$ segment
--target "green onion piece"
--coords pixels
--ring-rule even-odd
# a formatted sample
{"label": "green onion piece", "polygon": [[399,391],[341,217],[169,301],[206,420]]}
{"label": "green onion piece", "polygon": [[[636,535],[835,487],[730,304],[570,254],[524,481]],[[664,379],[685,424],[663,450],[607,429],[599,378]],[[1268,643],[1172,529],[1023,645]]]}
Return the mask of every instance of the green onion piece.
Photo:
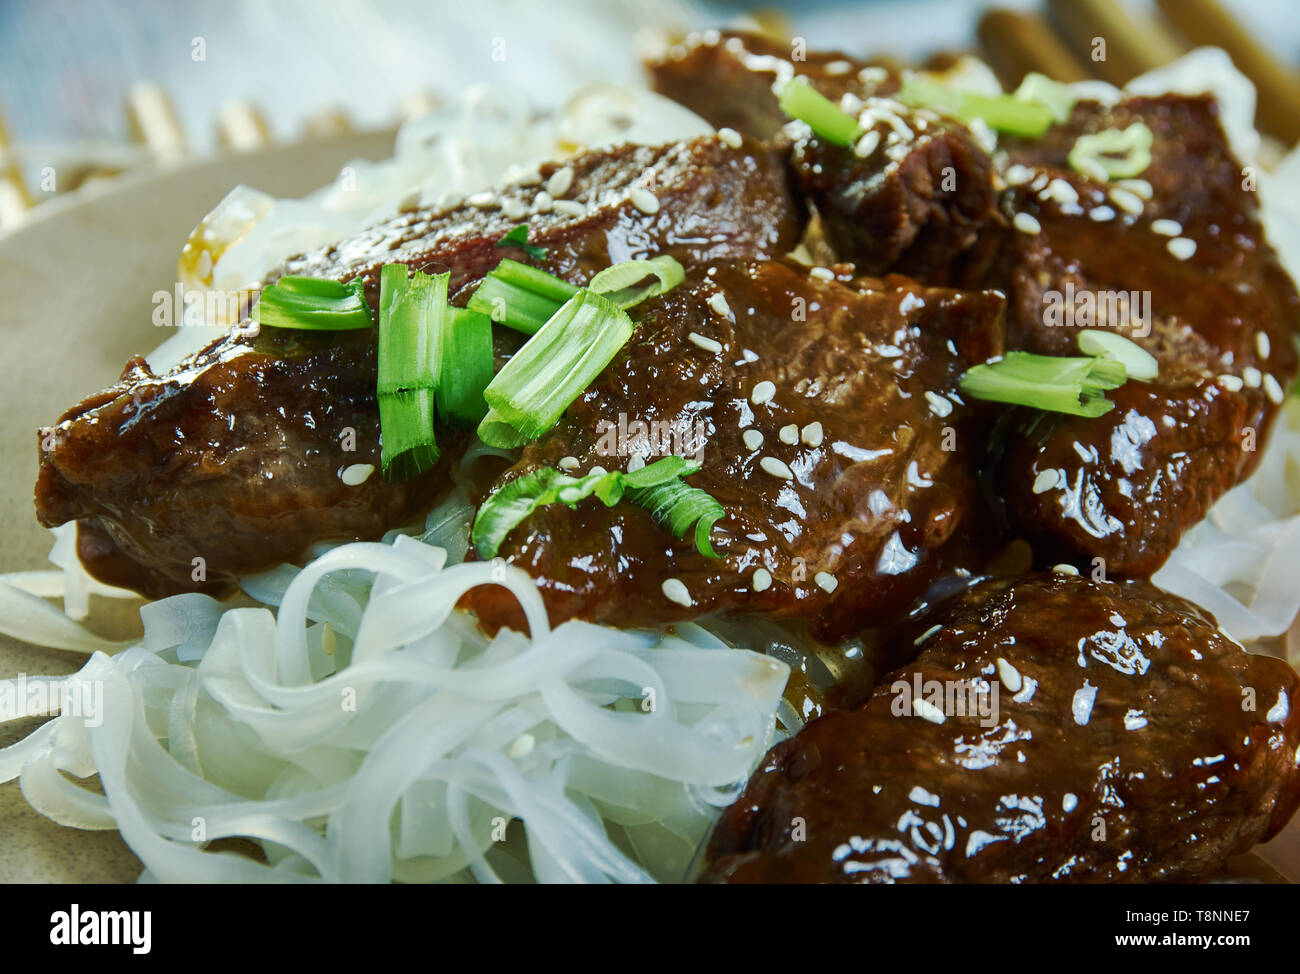
{"label": "green onion piece", "polygon": [[528,224],[519,224],[497,241],[495,247],[515,246],[523,250],[533,259],[544,259],[549,252],[548,248],[529,245],[527,241]]}
{"label": "green onion piece", "polygon": [[[540,468],[516,478],[489,496],[480,507],[472,527],[471,540],[479,556],[485,559],[495,557],[508,534],[540,507],[561,502],[572,508],[581,500],[593,496],[611,508],[628,494],[629,499],[644,498],[652,492],[671,487],[683,501],[673,504],[660,502],[658,510],[643,502],[658,523],[671,528],[676,537],[682,537],[692,524],[697,522],[696,543],[701,553],[717,558],[708,541],[709,530],[724,513],[720,504],[704,491],[686,486],[680,478],[698,472],[700,466],[675,455],[656,461],[633,473],[612,472],[591,474],[577,479],[552,468]],[[699,497],[707,498],[707,506]]]}
{"label": "green onion piece", "polygon": [[834,103],[818,92],[803,78],[792,78],[781,85],[777,93],[780,107],[783,112],[806,123],[814,133],[826,142],[845,147],[852,145],[862,133],[857,120],[843,111]]}
{"label": "green onion piece", "polygon": [[1128,376],[1123,362],[1108,358],[1047,356],[1015,351],[1008,353],[999,361],[975,366],[966,372],[959,384],[962,391],[975,398],[1027,406],[1042,410],[1094,418],[1104,414],[1114,407],[1114,403],[1104,397],[1103,391],[1121,386]]}
{"label": "green onion piece", "polygon": [[363,282],[357,279],[345,284],[334,280],[287,275],[264,289],[252,311],[252,319],[264,326],[305,330],[350,330],[370,327],[373,321],[370,309],[365,301]]}
{"label": "green onion piece", "polygon": [[492,410],[479,428],[479,435],[490,445],[500,445],[504,433],[497,427],[504,422],[525,442],[535,439],[553,427],[565,410],[603,370],[632,335],[634,325],[626,313],[604,297],[583,289],[566,302],[524,345],[490,382],[483,394]]}
{"label": "green onion piece", "polygon": [[626,310],[647,299],[663,293],[682,283],[685,275],[681,264],[670,256],[663,255],[649,260],[632,260],[620,262],[597,273],[587,286],[590,291],[603,295],[618,306]]}
{"label": "green onion piece", "polygon": [[435,336],[435,357],[438,367],[436,402],[438,413],[447,422],[463,428],[474,428],[489,412],[483,391],[493,378],[494,360],[491,322],[487,316],[465,309],[452,308],[440,333]]}
{"label": "green onion piece", "polygon": [[1052,111],[1042,104],[1020,100],[1010,95],[988,96],[955,89],[920,75],[907,75],[897,95],[899,101],[916,108],[928,108],[968,122],[979,119],[997,131],[1029,138],[1040,138],[1054,121]]}
{"label": "green onion piece", "polygon": [[381,267],[378,340],[378,395],[381,425],[381,464],[385,478],[402,479],[423,471],[436,462],[439,453],[434,436],[435,390],[437,384],[436,339],[446,328],[452,313],[446,302],[450,274],[431,276],[417,272],[411,278],[407,265],[388,264]]}
{"label": "green onion piece", "polygon": [[1141,122],[1135,122],[1123,130],[1108,129],[1094,134],[1079,136],[1067,157],[1070,165],[1075,170],[1100,180],[1137,177],[1151,164],[1151,153],[1154,137],[1150,128]]}
{"label": "green onion piece", "polygon": [[468,309],[489,316],[491,320],[530,335],[536,333],[579,289],[555,276],[506,258],[481,282],[467,303]]}
{"label": "green onion piece", "polygon": [[1107,356],[1120,362],[1124,365],[1128,377],[1142,381],[1150,381],[1158,376],[1158,361],[1154,356],[1132,341],[1114,332],[1097,329],[1086,329],[1079,332],[1076,340],[1081,351],[1090,356],[1099,357]]}
{"label": "green onion piece", "polygon": [[1025,76],[1013,96],[1016,100],[1041,104],[1050,111],[1055,122],[1063,123],[1068,121],[1077,98],[1067,85],[1055,81],[1041,73],[1031,72]]}
{"label": "green onion piece", "polygon": [[712,527],[725,513],[721,504],[704,490],[690,486],[678,478],[657,485],[631,489],[627,497],[630,501],[648,510],[655,521],[681,539],[695,525],[695,544],[700,553],[712,558],[720,557],[711,546],[710,537]]}

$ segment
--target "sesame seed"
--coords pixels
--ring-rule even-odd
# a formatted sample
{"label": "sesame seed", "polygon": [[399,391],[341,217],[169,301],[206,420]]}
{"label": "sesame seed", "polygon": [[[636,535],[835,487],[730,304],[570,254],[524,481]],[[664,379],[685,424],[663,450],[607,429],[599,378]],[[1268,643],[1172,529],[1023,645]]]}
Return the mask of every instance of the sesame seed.
{"label": "sesame seed", "polygon": [[826,572],[817,572],[814,577],[815,583],[821,588],[828,593],[834,592],[838,585],[838,579],[833,575]]}
{"label": "sesame seed", "polygon": [[366,481],[374,473],[374,464],[352,464],[342,470],[339,476],[342,482],[349,486],[358,486]]}
{"label": "sesame seed", "polygon": [[881,139],[879,131],[873,129],[866,132],[856,143],[854,147],[854,152],[857,157],[862,158],[868,158],[876,151],[879,146]]}
{"label": "sesame seed", "polygon": [[1197,249],[1197,245],[1195,241],[1185,237],[1176,237],[1168,241],[1167,246],[1168,251],[1175,257],[1180,260],[1186,260],[1192,257],[1195,253]]}
{"label": "sesame seed", "polygon": [[837,59],[824,65],[824,70],[826,74],[835,76],[847,74],[852,70],[852,66],[851,62],[841,59]]}
{"label": "sesame seed", "polygon": [[1073,793],[1065,793],[1062,798],[1062,808],[1064,812],[1068,814],[1073,812],[1077,808],[1078,802],[1077,796]]}
{"label": "sesame seed", "polygon": [[410,192],[403,197],[399,202],[397,208],[399,212],[411,212],[419,209],[421,195],[419,189]]}
{"label": "sesame seed", "polygon": [[538,192],[534,198],[533,205],[533,209],[539,213],[545,213],[550,212],[553,206],[553,197],[547,192],[544,190]]}
{"label": "sesame seed", "polygon": [[774,383],[768,380],[764,380],[757,383],[754,387],[751,393],[751,402],[757,405],[769,402],[773,399],[776,389]]}
{"label": "sesame seed", "polygon": [[1179,236],[1182,232],[1182,226],[1179,222],[1169,219],[1157,219],[1151,223],[1151,230],[1156,234],[1169,237],[1174,237]]}
{"label": "sesame seed", "polygon": [[1263,332],[1257,332],[1255,339],[1256,348],[1260,358],[1266,358],[1270,357],[1271,349],[1271,343],[1268,335]]}
{"label": "sesame seed", "polygon": [[515,180],[516,184],[522,187],[530,187],[538,185],[543,181],[539,169],[534,166],[532,169],[522,172]]}
{"label": "sesame seed", "polygon": [[1110,199],[1114,203],[1122,210],[1131,215],[1138,216],[1144,212],[1144,205],[1142,199],[1132,192],[1121,187],[1113,187],[1108,194]]}
{"label": "sesame seed", "polygon": [[813,447],[819,447],[823,441],[824,431],[821,423],[816,421],[805,426],[801,432],[801,439],[807,445]]}
{"label": "sesame seed", "polygon": [[1218,375],[1218,382],[1226,389],[1233,392],[1239,391],[1243,388],[1244,384],[1241,378],[1237,376],[1229,374]]}
{"label": "sesame seed", "polygon": [[1088,211],[1089,218],[1095,222],[1106,222],[1114,219],[1116,215],[1116,211],[1109,206],[1101,205],[1093,208]]}
{"label": "sesame seed", "polygon": [[1041,223],[1031,214],[1021,212],[1016,214],[1013,220],[1013,224],[1017,230],[1023,233],[1032,235],[1041,232]]}
{"label": "sesame seed", "polygon": [[778,435],[779,440],[785,444],[792,445],[797,444],[799,440],[799,431],[796,424],[788,424],[780,429]]}
{"label": "sesame seed", "polygon": [[1000,680],[1007,690],[1014,694],[1019,692],[1023,685],[1023,679],[1017,668],[1003,657],[997,657],[996,665]]}
{"label": "sesame seed", "polygon": [[1105,168],[1097,161],[1089,157],[1082,157],[1076,163],[1072,163],[1073,168],[1095,180],[1101,182],[1105,182],[1109,179],[1109,175]]}
{"label": "sesame seed", "polygon": [[762,433],[755,429],[747,429],[742,434],[742,441],[745,447],[751,451],[755,451],[759,449],[764,441],[764,437]]}
{"label": "sesame seed", "polygon": [[1065,563],[1054,565],[1052,569],[1053,573],[1069,576],[1079,576],[1079,571],[1075,566]]}
{"label": "sesame seed", "polygon": [[629,198],[636,208],[646,214],[651,215],[658,212],[660,206],[659,201],[653,193],[641,187],[635,187],[629,191]]}
{"label": "sesame seed", "polygon": [[627,473],[633,473],[643,469],[646,465],[645,458],[640,454],[633,454],[628,461],[626,469]]}
{"label": "sesame seed", "polygon": [[911,702],[913,713],[917,716],[936,724],[943,724],[947,718],[942,711],[923,697],[914,697]]}
{"label": "sesame seed", "polygon": [[509,746],[506,753],[511,760],[519,760],[531,754],[535,747],[536,739],[531,733],[522,733]]}
{"label": "sesame seed", "polygon": [[789,480],[793,480],[793,473],[785,463],[773,457],[765,456],[760,461],[760,468],[765,472],[780,479]]}
{"label": "sesame seed", "polygon": [[562,197],[572,186],[574,173],[571,167],[564,167],[553,172],[546,182],[546,191],[556,198]]}
{"label": "sesame seed", "polygon": [[693,603],[690,593],[685,584],[677,578],[670,578],[662,582],[661,589],[665,597],[671,601],[689,608]]}
{"label": "sesame seed", "polygon": [[558,465],[561,469],[570,471],[578,469],[580,464],[577,458],[572,456],[565,456],[558,461]]}
{"label": "sesame seed", "polygon": [[481,209],[489,209],[499,207],[499,202],[494,194],[490,191],[484,191],[469,196],[466,201],[470,206]]}
{"label": "sesame seed", "polygon": [[708,303],[711,309],[718,315],[725,318],[730,317],[731,311],[730,307],[725,295],[720,291],[714,293],[709,299]]}
{"label": "sesame seed", "polygon": [[434,208],[441,212],[457,209],[464,203],[464,196],[452,193],[443,193],[439,197]]}
{"label": "sesame seed", "polygon": [[704,350],[715,353],[720,353],[723,349],[722,344],[713,339],[707,337],[695,332],[690,332],[687,337],[692,343]]}
{"label": "sesame seed", "polygon": [[718,130],[718,136],[721,141],[728,146],[734,149],[738,149],[742,147],[743,142],[742,137],[734,128],[724,127]]}
{"label": "sesame seed", "polygon": [[1013,164],[1004,172],[1004,178],[1008,185],[1013,186],[1021,186],[1030,181],[1033,177],[1033,170],[1021,164]]}
{"label": "sesame seed", "polygon": [[522,220],[528,213],[528,208],[519,200],[512,198],[507,198],[502,201],[501,206],[504,215],[513,220]]}
{"label": "sesame seed", "polygon": [[1033,483],[1032,489],[1034,494],[1041,494],[1058,486],[1060,479],[1059,472],[1055,469],[1045,469],[1038,474]]}
{"label": "sesame seed", "polygon": [[1117,181],[1116,185],[1133,193],[1144,200],[1150,200],[1153,195],[1153,188],[1150,182],[1144,179],[1125,179]]}
{"label": "sesame seed", "polygon": [[929,403],[931,411],[936,415],[940,417],[946,417],[951,414],[953,407],[952,402],[945,397],[927,389],[925,393],[925,397]]}
{"label": "sesame seed", "polygon": [[841,95],[839,104],[840,110],[846,114],[853,116],[859,115],[865,106],[862,100],[855,94],[851,92],[846,92]]}
{"label": "sesame seed", "polygon": [[1260,388],[1262,381],[1262,374],[1260,370],[1253,366],[1248,366],[1243,369],[1243,378],[1246,386],[1250,388]]}
{"label": "sesame seed", "polygon": [[829,281],[836,279],[834,273],[828,268],[821,266],[815,266],[809,270],[809,276],[822,280]]}
{"label": "sesame seed", "polygon": [[1044,172],[1037,175],[1030,184],[1030,189],[1035,192],[1039,192],[1046,187],[1050,179],[1047,173]]}
{"label": "sesame seed", "polygon": [[1058,177],[1051,180],[1043,194],[1063,204],[1077,203],[1079,198],[1078,193],[1072,185]]}
{"label": "sesame seed", "polygon": [[587,208],[583,203],[575,201],[565,200],[557,200],[551,205],[555,212],[576,217],[584,217],[587,213]]}
{"label": "sesame seed", "polygon": [[1276,378],[1271,374],[1265,374],[1263,377],[1263,387],[1270,400],[1276,404],[1281,404],[1285,397],[1284,391]]}
{"label": "sesame seed", "polygon": [[765,568],[759,568],[753,573],[751,585],[755,592],[761,592],[767,590],[772,585],[772,576]]}

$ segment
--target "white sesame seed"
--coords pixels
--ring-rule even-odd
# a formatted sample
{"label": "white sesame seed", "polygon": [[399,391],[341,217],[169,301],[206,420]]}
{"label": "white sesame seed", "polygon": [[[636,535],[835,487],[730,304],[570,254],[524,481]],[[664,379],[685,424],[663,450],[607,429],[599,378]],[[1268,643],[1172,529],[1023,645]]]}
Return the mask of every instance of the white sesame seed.
{"label": "white sesame seed", "polygon": [[1038,474],[1033,483],[1032,489],[1034,494],[1041,494],[1056,487],[1060,482],[1059,472],[1055,469],[1045,469]]}
{"label": "white sesame seed", "polygon": [[513,220],[520,220],[527,216],[528,212],[528,208],[519,200],[512,198],[507,198],[502,200],[501,207],[504,215]]}
{"label": "white sesame seed", "polygon": [[1077,190],[1069,183],[1058,177],[1051,179],[1043,194],[1063,204],[1077,203],[1079,198]]}
{"label": "white sesame seed", "polygon": [[834,273],[828,268],[821,266],[815,266],[809,270],[809,276],[821,280],[830,281],[835,279]]}
{"label": "white sesame seed", "polygon": [[859,114],[864,108],[864,103],[857,95],[851,92],[846,92],[840,96],[839,106],[841,111],[848,115],[855,116]]}
{"label": "white sesame seed", "polygon": [[1004,174],[1004,179],[1009,186],[1021,186],[1030,181],[1033,177],[1033,170],[1021,164],[1013,164],[1007,168]]}
{"label": "white sesame seed", "polygon": [[439,197],[435,205],[435,209],[441,212],[457,209],[464,203],[464,196],[452,193],[443,193]]}
{"label": "white sesame seed", "polygon": [[567,166],[553,172],[546,182],[546,191],[554,198],[562,197],[571,187],[574,176],[572,168]]}
{"label": "white sesame seed", "polygon": [[852,70],[852,66],[851,62],[841,59],[837,59],[824,65],[824,70],[826,74],[834,76],[847,74]]}
{"label": "white sesame seed", "polygon": [[1069,576],[1079,576],[1079,571],[1075,566],[1065,563],[1054,565],[1052,569],[1053,573]]}
{"label": "white sesame seed", "polygon": [[531,169],[520,173],[515,180],[516,184],[522,187],[531,187],[541,184],[542,178],[539,170],[536,166]]}
{"label": "white sesame seed", "polygon": [[1046,187],[1050,179],[1049,175],[1044,172],[1037,175],[1030,184],[1030,189],[1035,192],[1039,192]]}
{"label": "white sesame seed", "polygon": [[1270,400],[1276,404],[1281,404],[1285,397],[1285,393],[1277,379],[1271,374],[1265,374],[1263,377],[1263,387]]}
{"label": "white sesame seed", "polygon": [[1240,377],[1229,374],[1224,374],[1217,377],[1219,382],[1225,389],[1235,392],[1239,391],[1244,387],[1244,383]]}
{"label": "white sesame seed", "polygon": [[1111,206],[1101,205],[1092,208],[1088,212],[1089,218],[1095,222],[1106,222],[1115,218],[1116,212]]}
{"label": "white sesame seed", "polygon": [[467,198],[466,202],[471,206],[482,209],[489,209],[499,207],[499,201],[491,191],[484,191],[472,195]]}
{"label": "white sesame seed", "polygon": [[925,397],[929,403],[931,411],[936,415],[942,418],[950,415],[953,409],[953,404],[949,399],[932,391],[928,390],[925,393]]}
{"label": "white sesame seed", "polygon": [[793,480],[793,473],[785,463],[773,457],[765,456],[760,461],[760,468],[765,472],[772,476],[786,480]]}
{"label": "white sesame seed", "polygon": [[1248,366],[1243,369],[1243,379],[1247,387],[1252,388],[1260,388],[1262,381],[1262,374],[1260,370],[1253,366]]}
{"label": "white sesame seed", "polygon": [[764,437],[762,433],[755,429],[747,429],[742,434],[742,441],[747,450],[754,451],[758,450],[762,445],[764,441]]}
{"label": "white sesame seed", "polygon": [[1144,210],[1143,200],[1131,191],[1120,187],[1112,187],[1108,194],[1111,201],[1122,210],[1131,215],[1138,216],[1142,214]]}
{"label": "white sesame seed", "polygon": [[634,187],[629,192],[629,198],[636,208],[642,212],[649,215],[657,213],[660,207],[659,201],[653,193],[641,187]]}
{"label": "white sesame seed", "polygon": [[799,431],[796,424],[788,424],[779,430],[778,437],[782,443],[789,445],[797,444],[799,440]]}
{"label": "white sesame seed", "polygon": [[[399,212],[411,212],[419,209],[421,194],[417,188],[406,194],[399,202],[397,208]],[[205,250],[204,253],[209,253]]]}
{"label": "white sesame seed", "polygon": [[838,585],[838,579],[833,575],[826,572],[817,572],[814,577],[815,583],[821,588],[828,593],[834,592]]}
{"label": "white sesame seed", "polygon": [[913,697],[911,702],[913,713],[917,716],[936,724],[943,724],[947,718],[941,710],[923,697]]}
{"label": "white sesame seed", "polygon": [[550,212],[553,206],[553,198],[547,191],[541,190],[535,195],[533,203],[533,209],[539,213],[545,213]]}
{"label": "white sesame seed", "polygon": [[731,311],[730,307],[725,295],[720,291],[714,293],[709,299],[708,304],[715,314],[725,318],[730,317]]}
{"label": "white sesame seed", "polygon": [[1068,814],[1073,812],[1078,807],[1078,797],[1073,793],[1065,793],[1062,798],[1062,808],[1064,812]]}
{"label": "white sesame seed", "polygon": [[757,405],[766,403],[771,401],[775,394],[776,388],[774,383],[768,380],[764,380],[757,383],[753,388],[751,395],[751,402]]}
{"label": "white sesame seed", "polygon": [[366,481],[374,473],[374,464],[352,464],[342,470],[339,476],[341,481],[348,486],[358,486]]}
{"label": "white sesame seed", "polygon": [[1258,332],[1255,337],[1255,341],[1257,352],[1260,358],[1266,358],[1270,357],[1271,349],[1271,343],[1268,335],[1263,332]]}
{"label": "white sesame seed", "polygon": [[821,423],[816,421],[805,426],[801,432],[801,439],[807,445],[813,447],[819,447],[823,441],[824,431]]}
{"label": "white sesame seed", "polygon": [[1007,690],[1014,694],[1019,692],[1023,685],[1023,679],[1017,668],[1003,657],[997,657],[996,665],[1000,680]]}
{"label": "white sesame seed", "polygon": [[1153,188],[1150,182],[1144,179],[1135,178],[1133,179],[1125,179],[1117,181],[1116,185],[1133,193],[1144,200],[1150,200],[1153,195]]}
{"label": "white sesame seed", "polygon": [[1015,216],[1013,220],[1013,224],[1018,231],[1027,234],[1038,234],[1041,230],[1041,224],[1033,215],[1019,211]]}
{"label": "white sesame seed", "polygon": [[572,456],[565,456],[558,461],[559,468],[570,471],[578,469],[580,464],[577,458]]}
{"label": "white sesame seed", "polygon": [[767,590],[772,585],[772,576],[765,568],[759,568],[753,573],[751,585],[755,592],[761,592]]}
{"label": "white sesame seed", "polygon": [[868,158],[876,151],[879,146],[881,139],[880,131],[873,129],[866,132],[856,143],[854,147],[854,152],[857,157],[862,158]]}
{"label": "white sesame seed", "polygon": [[714,353],[720,353],[723,349],[722,344],[711,338],[701,335],[696,332],[690,332],[687,337],[692,343],[704,350]]}
{"label": "white sesame seed", "polygon": [[742,147],[743,142],[742,137],[735,129],[728,127],[724,127],[718,130],[718,136],[721,141],[728,146],[734,149],[738,149]]}
{"label": "white sesame seed", "polygon": [[662,583],[661,589],[665,597],[671,601],[685,607],[689,607],[694,603],[686,586],[679,578],[669,578]]}
{"label": "white sesame seed", "polygon": [[1179,222],[1169,219],[1157,219],[1151,223],[1151,230],[1156,234],[1169,237],[1174,237],[1179,236],[1182,232],[1182,226]]}
{"label": "white sesame seed", "polygon": [[1197,249],[1197,245],[1195,241],[1185,237],[1176,237],[1168,241],[1167,246],[1168,251],[1175,257],[1180,260],[1186,260],[1192,257],[1195,253]]}
{"label": "white sesame seed", "polygon": [[576,217],[584,217],[587,213],[587,207],[582,203],[577,201],[563,200],[556,200],[552,205],[553,210],[558,213]]}
{"label": "white sesame seed", "polygon": [[633,454],[628,461],[626,469],[627,473],[633,473],[643,469],[646,465],[645,458],[640,454]]}
{"label": "white sesame seed", "polygon": [[522,733],[508,747],[506,754],[512,760],[519,760],[531,754],[535,747],[536,739],[531,733]]}

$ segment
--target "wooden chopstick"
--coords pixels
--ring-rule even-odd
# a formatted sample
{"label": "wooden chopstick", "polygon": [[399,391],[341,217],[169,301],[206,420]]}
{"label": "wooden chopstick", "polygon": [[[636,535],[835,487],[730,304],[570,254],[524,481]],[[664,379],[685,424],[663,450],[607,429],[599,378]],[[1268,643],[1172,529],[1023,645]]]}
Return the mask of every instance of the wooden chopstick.
{"label": "wooden chopstick", "polygon": [[1156,0],[1158,8],[1194,45],[1214,45],[1227,51],[1237,68],[1249,77],[1258,90],[1257,115],[1261,127],[1291,145],[1300,140],[1300,73],[1279,61],[1252,37],[1244,27],[1215,0]]}
{"label": "wooden chopstick", "polygon": [[264,117],[256,105],[249,101],[241,99],[228,102],[221,108],[217,123],[218,140],[224,147],[238,152],[251,151],[271,144],[269,128]]}
{"label": "wooden chopstick", "polygon": [[136,82],[127,94],[126,107],[129,128],[134,139],[142,143],[160,160],[174,159],[185,154],[188,148],[184,132],[170,98],[158,84],[151,82]]}
{"label": "wooden chopstick", "polygon": [[1070,83],[1089,79],[1092,75],[1051,30],[1044,19],[1039,15],[997,8],[986,11],[979,21],[977,35],[986,60],[1008,90],[1016,88],[1027,73],[1037,72],[1060,82]]}
{"label": "wooden chopstick", "polygon": [[[1174,60],[1184,52],[1176,39],[1161,25],[1150,19],[1128,11],[1116,0],[1046,0],[1050,20],[1065,38],[1072,51],[1101,78],[1120,87],[1136,76]],[[1104,46],[1104,58],[1097,59]]]}

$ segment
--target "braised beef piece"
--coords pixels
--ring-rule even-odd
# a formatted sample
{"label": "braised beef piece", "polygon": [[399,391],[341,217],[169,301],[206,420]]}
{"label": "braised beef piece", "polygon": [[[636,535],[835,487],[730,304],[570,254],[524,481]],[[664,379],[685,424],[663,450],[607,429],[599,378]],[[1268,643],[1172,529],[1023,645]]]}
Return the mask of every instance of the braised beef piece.
{"label": "braised beef piece", "polygon": [[[1003,140],[1008,156],[1004,215],[1030,214],[1038,232],[992,231],[981,244],[985,266],[969,274],[969,284],[1002,288],[1009,298],[1008,346],[1048,354],[1076,354],[1080,327],[1111,328],[1150,351],[1159,361],[1160,375],[1153,383],[1130,381],[1109,395],[1118,406],[1098,420],[1023,412],[1009,440],[997,482],[1013,521],[1049,560],[1102,558],[1109,572],[1145,577],[1160,567],[1181,536],[1221,495],[1253,471],[1286,386],[1298,371],[1293,340],[1300,321],[1300,299],[1265,238],[1256,198],[1223,135],[1212,98],[1170,95],[1128,99],[1107,110],[1094,103],[1076,105],[1071,121],[1035,141]],[[1141,174],[1152,190],[1147,201],[1120,185],[1097,181],[1071,170],[1066,158],[1079,135],[1105,129],[1122,129],[1139,120],[1154,132],[1151,163]],[[1129,315],[1111,298],[1131,296]],[[1087,300],[1099,307],[1099,319],[1087,318]]]}
{"label": "braised beef piece", "polygon": [[[35,502],[42,523],[52,526],[79,519],[82,557],[94,575],[156,597],[180,590],[229,591],[237,576],[301,558],[314,541],[376,537],[433,504],[446,482],[441,467],[406,483],[386,483],[377,471],[359,486],[343,484],[339,473],[351,464],[380,464],[374,331],[315,334],[267,328],[254,338],[246,328],[231,333],[165,375],[154,376],[141,358],[130,362],[118,384],[65,412],[44,442]],[[542,166],[542,180],[564,167],[574,173],[569,187],[555,196],[584,206],[583,216],[546,207],[524,219],[506,215],[510,203],[532,207],[541,186],[515,186],[501,191],[494,206],[404,213],[341,244],[289,261],[285,272],[366,281],[373,308],[380,265],[398,261],[429,272],[451,271],[459,298],[504,256],[524,257],[518,250],[495,245],[514,226],[527,221],[529,243],[550,249],[541,266],[579,284],[612,262],[667,253],[689,265],[704,260],[778,256],[792,248],[803,231],[804,213],[789,191],[785,166],[776,153],[749,140],[738,149],[711,137],[659,147],[627,146],[584,154],[565,165]],[[661,207],[648,215],[628,199],[634,185],[652,187]],[[461,438],[445,431],[438,434],[446,453],[455,453]]]}
{"label": "braised beef piece", "polygon": [[[639,325],[631,341],[550,433],[526,449],[502,483],[542,466],[587,473],[594,467],[626,469],[632,451],[653,457],[674,452],[698,456],[704,468],[687,482],[712,494],[728,512],[712,531],[720,560],[697,553],[692,537],[680,542],[629,501],[608,509],[595,499],[543,507],[513,531],[500,554],[536,578],[554,624],[573,617],[625,625],[657,625],[707,614],[741,612],[806,619],[815,635],[829,642],[897,610],[954,558],[974,527],[970,513],[979,500],[971,470],[981,437],[969,408],[951,396],[964,369],[1001,349],[1001,295],[923,288],[903,278],[849,283],[822,279],[791,263],[721,263],[691,272],[684,284],[637,309]],[[515,602],[501,589],[477,589],[470,601],[486,625],[524,627]],[[703,447],[669,433],[699,434]]]}
{"label": "braised beef piece", "polygon": [[1039,575],[979,584],[940,610],[915,662],[886,677],[863,708],[823,716],[771,750],[737,802],[724,813],[706,850],[705,882],[1137,882],[1185,880],[1217,871],[1227,858],[1280,831],[1300,803],[1300,677],[1281,659],[1249,654],[1219,632],[1211,615],[1144,582],[1093,582],[1076,576]]}

